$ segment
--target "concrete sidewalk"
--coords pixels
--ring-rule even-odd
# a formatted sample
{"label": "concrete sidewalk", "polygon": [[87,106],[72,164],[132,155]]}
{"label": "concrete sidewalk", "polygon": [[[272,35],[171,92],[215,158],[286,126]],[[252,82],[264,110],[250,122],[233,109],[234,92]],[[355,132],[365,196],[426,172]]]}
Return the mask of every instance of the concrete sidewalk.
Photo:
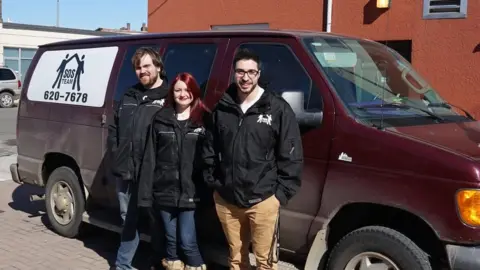
{"label": "concrete sidewalk", "polygon": [[[102,229],[91,227],[85,236],[71,239],[60,236],[53,232],[49,227],[49,223],[45,212],[44,201],[30,202],[27,197],[36,191],[35,187],[24,185],[18,185],[12,181],[2,181],[0,187],[0,269],[57,269],[61,270],[68,269],[109,269],[109,262],[114,260],[119,241],[119,235]],[[148,269],[148,264],[150,252],[150,246],[146,243],[141,243],[133,265],[138,269]]]}
{"label": "concrete sidewalk", "polygon": [[0,156],[0,181],[8,181],[12,179],[9,167],[10,169],[10,164],[18,162],[17,161],[17,154],[12,154],[14,155]]}
{"label": "concrete sidewalk", "polygon": [[[74,239],[66,238],[58,235],[52,231],[45,211],[45,201],[29,202],[29,196],[38,193],[41,189],[28,185],[19,185],[10,180],[0,182],[0,269],[56,269],[60,270],[71,269],[89,269],[93,270],[103,269],[107,270],[115,259],[117,249],[119,245],[120,235],[116,233],[88,225],[87,233]],[[137,269],[148,269],[153,254],[149,243],[142,241],[136,254],[133,265]],[[280,262],[278,270],[292,270],[299,269],[285,262]],[[251,262],[254,266],[254,256],[250,254]],[[225,268],[219,267],[211,270],[220,270]]]}

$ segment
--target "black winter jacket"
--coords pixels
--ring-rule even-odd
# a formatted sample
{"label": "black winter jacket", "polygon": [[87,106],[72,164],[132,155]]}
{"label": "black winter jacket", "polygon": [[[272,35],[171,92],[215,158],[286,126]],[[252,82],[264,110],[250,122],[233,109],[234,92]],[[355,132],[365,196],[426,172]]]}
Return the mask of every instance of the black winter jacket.
{"label": "black winter jacket", "polygon": [[206,127],[206,141],[203,152],[203,158],[205,163],[204,178],[207,183],[218,192],[220,196],[228,202],[241,207],[250,207],[260,202],[274,194],[283,206],[296,194],[301,185],[301,175],[303,164],[303,153],[300,130],[293,111],[289,104],[282,98],[266,90],[258,101],[244,114],[236,100],[236,88],[232,85],[220,100],[213,111]]}
{"label": "black winter jacket", "polygon": [[205,128],[200,124],[192,123],[190,120],[177,122],[175,110],[169,106],[164,108],[155,115],[150,129],[139,179],[138,204],[141,207],[149,207],[153,205],[163,207],[196,208],[197,204],[200,203],[202,196],[206,195],[205,190],[206,186],[203,180],[200,157],[204,138],[204,134]]}
{"label": "black winter jacket", "polygon": [[147,90],[140,84],[135,85],[126,91],[122,98],[115,107],[113,120],[109,125],[109,143],[111,148],[112,158],[112,162],[111,166],[113,175],[122,179],[130,181],[137,181],[137,178],[143,154],[148,127],[153,116],[157,111],[163,107],[168,91],[167,82],[164,80],[163,84],[157,88]]}

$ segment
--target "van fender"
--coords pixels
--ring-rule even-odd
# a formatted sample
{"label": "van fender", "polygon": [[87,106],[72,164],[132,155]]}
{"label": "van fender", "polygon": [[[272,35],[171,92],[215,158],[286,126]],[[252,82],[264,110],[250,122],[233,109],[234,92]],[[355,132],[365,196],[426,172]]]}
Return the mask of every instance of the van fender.
{"label": "van fender", "polygon": [[323,269],[318,267],[323,263],[324,254],[325,255],[327,251],[327,229],[320,229],[322,230],[318,231],[312,244],[308,253],[308,254],[304,269],[307,270],[314,270]]}

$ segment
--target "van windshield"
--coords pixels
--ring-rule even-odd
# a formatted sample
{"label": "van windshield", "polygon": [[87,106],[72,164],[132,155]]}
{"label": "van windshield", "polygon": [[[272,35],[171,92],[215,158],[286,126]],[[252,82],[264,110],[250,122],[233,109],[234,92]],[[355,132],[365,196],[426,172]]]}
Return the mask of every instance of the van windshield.
{"label": "van windshield", "polygon": [[328,79],[334,87],[337,94],[346,106],[356,118],[372,122],[380,120],[387,125],[403,125],[424,124],[449,121],[463,121],[469,119],[462,114],[456,113],[421,76],[415,71],[409,62],[394,50],[382,44],[366,40],[330,37],[311,37],[302,39],[311,55],[323,70]]}

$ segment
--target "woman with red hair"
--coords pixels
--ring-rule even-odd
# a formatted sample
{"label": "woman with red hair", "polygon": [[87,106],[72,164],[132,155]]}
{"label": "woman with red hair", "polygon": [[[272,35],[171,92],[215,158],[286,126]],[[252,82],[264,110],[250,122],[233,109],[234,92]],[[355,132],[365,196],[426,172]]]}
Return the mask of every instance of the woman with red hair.
{"label": "woman with red hair", "polygon": [[[207,269],[199,250],[197,242],[194,215],[195,209],[200,201],[202,194],[200,186],[204,184],[199,158],[205,130],[202,121],[204,114],[209,112],[200,99],[200,89],[193,76],[188,73],[180,73],[172,82],[165,107],[158,112],[152,119],[139,178],[139,191],[138,203],[140,207],[152,207],[155,213],[159,213],[160,218],[164,225],[166,244],[166,258],[161,262],[166,270],[194,269]],[[181,261],[177,247],[178,243],[186,260]]]}

